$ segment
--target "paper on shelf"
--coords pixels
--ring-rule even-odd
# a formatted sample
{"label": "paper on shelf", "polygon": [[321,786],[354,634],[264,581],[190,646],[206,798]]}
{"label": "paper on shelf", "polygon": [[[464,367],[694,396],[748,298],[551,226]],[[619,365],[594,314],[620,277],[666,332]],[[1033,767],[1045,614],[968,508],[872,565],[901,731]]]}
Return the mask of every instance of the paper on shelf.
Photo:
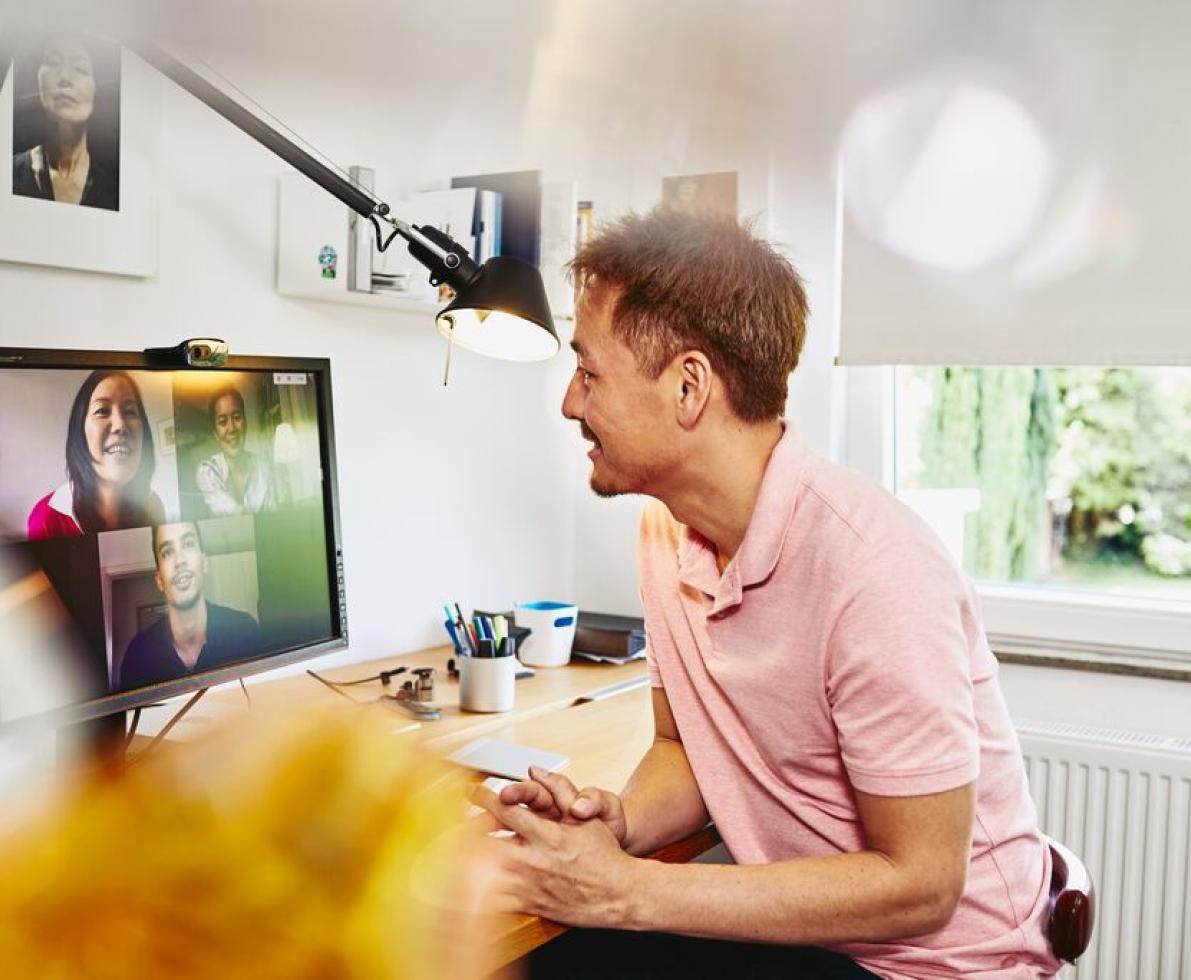
{"label": "paper on shelf", "polygon": [[633,653],[619,656],[608,654],[593,653],[584,651],[573,651],[572,656],[599,663],[622,664],[642,659],[646,656],[645,649],[643,648]]}

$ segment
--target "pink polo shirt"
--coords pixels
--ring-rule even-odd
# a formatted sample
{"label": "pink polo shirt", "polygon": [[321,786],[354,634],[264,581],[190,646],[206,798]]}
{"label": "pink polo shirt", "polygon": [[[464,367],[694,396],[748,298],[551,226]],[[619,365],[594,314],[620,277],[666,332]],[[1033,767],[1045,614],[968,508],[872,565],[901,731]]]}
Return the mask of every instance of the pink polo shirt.
{"label": "pink polo shirt", "polygon": [[873,972],[888,978],[1050,976],[1059,969],[1042,930],[1051,867],[1026,782],[1020,749],[996,679],[997,663],[986,644],[975,594],[939,541],[913,513],[872,481],[810,454],[788,425],[768,464],[746,537],[721,576],[711,545],[652,501],[643,514],[638,552],[652,683],[664,688],[705,803],[735,861],[743,865],[859,851],[866,847],[852,788],[874,795],[909,796],[942,792],[976,781],[977,801],[967,885],[953,919],[938,932],[890,942],[843,944],[839,949]]}

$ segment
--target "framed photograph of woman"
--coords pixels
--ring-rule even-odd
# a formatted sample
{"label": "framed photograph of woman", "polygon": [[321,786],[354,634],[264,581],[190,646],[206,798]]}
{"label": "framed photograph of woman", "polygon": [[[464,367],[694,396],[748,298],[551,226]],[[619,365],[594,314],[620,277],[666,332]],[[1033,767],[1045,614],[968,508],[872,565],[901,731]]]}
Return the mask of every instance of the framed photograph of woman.
{"label": "framed photograph of woman", "polygon": [[0,49],[12,49],[13,56],[0,89],[0,159],[11,161],[0,178],[0,260],[139,276],[154,275],[157,261],[156,186],[160,82],[152,70],[114,42],[74,30],[53,28],[0,39]]}
{"label": "framed photograph of woman", "polygon": [[705,213],[736,217],[738,212],[737,172],[718,172],[703,174],[691,174],[663,178],[662,203],[665,208],[693,213]]}

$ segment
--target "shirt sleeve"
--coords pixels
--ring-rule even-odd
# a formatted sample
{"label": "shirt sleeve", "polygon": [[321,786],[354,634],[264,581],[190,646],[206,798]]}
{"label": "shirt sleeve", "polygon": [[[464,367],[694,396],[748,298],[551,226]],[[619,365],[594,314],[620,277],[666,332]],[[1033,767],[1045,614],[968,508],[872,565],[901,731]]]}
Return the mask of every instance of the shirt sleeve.
{"label": "shirt sleeve", "polygon": [[979,740],[975,717],[970,644],[964,624],[970,620],[969,595],[960,572],[932,548],[908,546],[867,557],[854,588],[839,615],[830,638],[827,662],[827,694],[845,766],[855,789],[879,796],[911,796],[943,792],[971,783],[979,773]]}
{"label": "shirt sleeve", "polygon": [[654,688],[664,688],[660,671],[657,665],[650,642],[647,640],[645,651],[647,670],[650,686]]}
{"label": "shirt sleeve", "polygon": [[210,457],[199,462],[196,472],[196,484],[213,516],[229,516],[241,513],[242,508],[227,490],[225,478],[219,471],[214,461],[215,457]]}

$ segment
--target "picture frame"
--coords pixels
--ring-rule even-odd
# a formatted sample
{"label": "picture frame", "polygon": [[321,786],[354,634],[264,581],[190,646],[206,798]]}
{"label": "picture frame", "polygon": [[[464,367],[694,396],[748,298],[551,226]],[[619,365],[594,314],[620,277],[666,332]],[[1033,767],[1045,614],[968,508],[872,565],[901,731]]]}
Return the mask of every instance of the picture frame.
{"label": "picture frame", "polygon": [[160,419],[156,424],[154,434],[154,449],[158,456],[173,456],[176,452],[176,434],[174,417]]}
{"label": "picture frame", "polygon": [[681,175],[663,178],[662,187],[662,206],[667,209],[694,213],[713,214],[735,218],[738,213],[738,174],[734,170],[711,173]]}
{"label": "picture frame", "polygon": [[[137,277],[155,276],[158,265],[157,194],[161,112],[161,79],[152,68],[117,43],[91,34],[49,31],[34,37],[9,38],[17,52],[0,90],[0,192],[0,260]],[[94,54],[96,108],[106,99],[102,116],[98,111],[84,123],[97,129],[87,140],[96,147],[90,158],[96,165],[91,174],[102,173],[108,190],[100,204],[72,203],[32,193],[27,179],[30,168],[37,176],[39,190],[46,185],[42,129],[49,131],[54,123],[51,100],[45,95],[41,67],[50,56],[51,38],[67,37]],[[26,166],[15,189],[18,156],[30,161],[29,152],[40,153],[32,167]],[[45,115],[44,126],[37,123],[36,116]]]}

